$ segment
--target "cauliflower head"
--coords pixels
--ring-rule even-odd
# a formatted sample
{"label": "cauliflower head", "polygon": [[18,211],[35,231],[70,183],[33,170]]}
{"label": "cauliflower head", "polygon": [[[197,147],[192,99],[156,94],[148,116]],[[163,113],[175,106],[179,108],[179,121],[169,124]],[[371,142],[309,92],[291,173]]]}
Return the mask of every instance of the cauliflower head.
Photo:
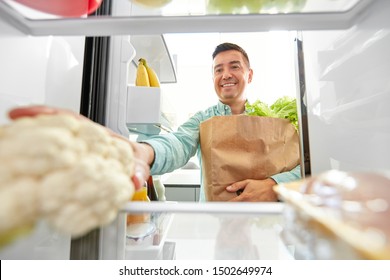
{"label": "cauliflower head", "polygon": [[114,220],[120,208],[131,199],[135,189],[131,180],[134,161],[133,152],[129,144],[117,137],[111,136],[107,129],[93,122],[66,114],[59,114],[20,118],[0,128],[0,236],[35,223],[39,219],[45,220],[53,227],[61,232],[77,237],[85,234],[93,229],[107,224]]}

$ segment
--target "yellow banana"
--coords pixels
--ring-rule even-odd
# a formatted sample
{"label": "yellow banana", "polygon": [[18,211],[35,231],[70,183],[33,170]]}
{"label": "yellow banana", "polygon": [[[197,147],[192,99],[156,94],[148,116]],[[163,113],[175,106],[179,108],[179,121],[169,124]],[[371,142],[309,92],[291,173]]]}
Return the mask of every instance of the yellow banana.
{"label": "yellow banana", "polygon": [[149,67],[147,67],[147,70],[149,77],[150,86],[153,87],[160,87],[160,84],[159,79],[157,75],[154,70],[155,69],[153,69]]}
{"label": "yellow banana", "polygon": [[149,78],[147,70],[144,64],[144,59],[139,59],[139,63],[137,69],[135,85],[138,86],[150,87]]}
{"label": "yellow banana", "polygon": [[151,87],[160,87],[160,84],[159,79],[156,73],[153,68],[149,67],[145,59],[141,58],[140,57],[140,61],[142,61],[146,68],[149,78],[149,83]]}

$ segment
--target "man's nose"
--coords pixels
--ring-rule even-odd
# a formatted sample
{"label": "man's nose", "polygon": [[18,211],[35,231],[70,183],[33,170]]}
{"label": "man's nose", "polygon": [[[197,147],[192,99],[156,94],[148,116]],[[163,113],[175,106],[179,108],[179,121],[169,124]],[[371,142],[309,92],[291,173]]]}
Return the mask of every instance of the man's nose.
{"label": "man's nose", "polygon": [[223,73],[222,79],[223,77],[223,79],[227,79],[231,78],[231,74],[230,71],[225,70]]}

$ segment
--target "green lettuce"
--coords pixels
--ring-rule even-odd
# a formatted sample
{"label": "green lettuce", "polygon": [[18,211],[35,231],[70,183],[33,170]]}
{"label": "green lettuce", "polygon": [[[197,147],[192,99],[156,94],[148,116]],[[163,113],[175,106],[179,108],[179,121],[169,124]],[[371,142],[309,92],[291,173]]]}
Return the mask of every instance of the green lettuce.
{"label": "green lettuce", "polygon": [[262,116],[280,118],[288,119],[294,126],[298,131],[298,123],[297,106],[296,99],[288,96],[285,96],[278,99],[270,106],[263,102],[259,100],[257,100],[251,104],[247,101],[245,106],[246,114],[252,116]]}

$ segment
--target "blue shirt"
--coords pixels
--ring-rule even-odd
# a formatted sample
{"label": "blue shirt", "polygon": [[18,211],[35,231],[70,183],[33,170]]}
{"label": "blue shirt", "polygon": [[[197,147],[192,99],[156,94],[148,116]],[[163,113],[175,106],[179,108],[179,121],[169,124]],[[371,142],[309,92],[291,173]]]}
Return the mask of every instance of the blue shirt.
{"label": "blue shirt", "polygon": [[[153,148],[155,152],[155,159],[151,169],[151,175],[160,175],[171,172],[182,167],[196,154],[199,160],[200,165],[202,164],[201,159],[201,154],[199,136],[200,123],[214,116],[219,116],[232,115],[230,107],[219,101],[217,105],[210,107],[204,111],[199,111],[180,126],[176,132],[160,135],[151,136],[150,138],[140,141],[150,144]],[[288,182],[301,178],[300,171],[300,167],[299,165],[291,171],[280,173],[270,177],[278,183]],[[200,195],[200,201],[205,201],[205,195],[203,186],[201,182]]]}

